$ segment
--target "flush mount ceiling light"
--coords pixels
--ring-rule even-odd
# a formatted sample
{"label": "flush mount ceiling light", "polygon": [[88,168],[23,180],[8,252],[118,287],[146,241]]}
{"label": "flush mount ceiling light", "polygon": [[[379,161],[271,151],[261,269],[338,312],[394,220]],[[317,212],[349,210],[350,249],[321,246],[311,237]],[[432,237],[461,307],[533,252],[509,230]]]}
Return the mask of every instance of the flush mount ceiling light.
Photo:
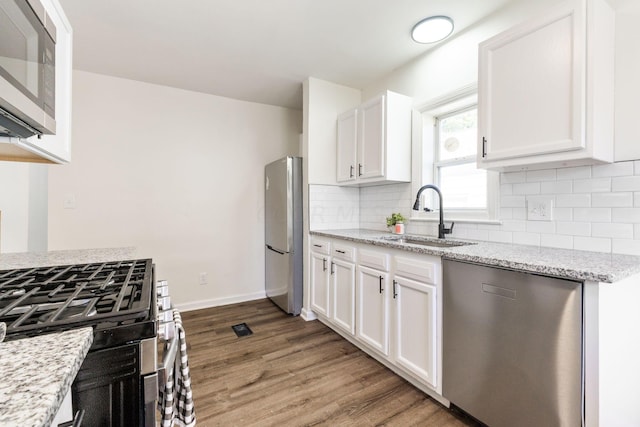
{"label": "flush mount ceiling light", "polygon": [[434,16],[423,19],[413,27],[411,34],[414,41],[425,44],[438,42],[448,37],[453,32],[454,26],[453,20],[446,16]]}

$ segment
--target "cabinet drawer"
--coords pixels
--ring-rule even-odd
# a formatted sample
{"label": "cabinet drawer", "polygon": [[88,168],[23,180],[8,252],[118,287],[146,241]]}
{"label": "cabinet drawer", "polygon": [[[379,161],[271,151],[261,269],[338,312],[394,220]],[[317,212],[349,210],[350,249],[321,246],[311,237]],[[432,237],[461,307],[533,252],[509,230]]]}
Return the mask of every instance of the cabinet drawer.
{"label": "cabinet drawer", "polygon": [[389,271],[389,255],[367,250],[360,250],[359,257],[359,265],[365,266],[383,271]]}
{"label": "cabinet drawer", "polygon": [[311,251],[328,255],[330,254],[330,242],[327,240],[325,240],[314,238],[311,241]]}
{"label": "cabinet drawer", "polygon": [[410,279],[429,283],[436,284],[438,280],[438,263],[397,256],[395,259],[396,274]]}
{"label": "cabinet drawer", "polygon": [[355,261],[355,247],[339,244],[334,243],[331,252],[332,257],[341,259],[349,261]]}

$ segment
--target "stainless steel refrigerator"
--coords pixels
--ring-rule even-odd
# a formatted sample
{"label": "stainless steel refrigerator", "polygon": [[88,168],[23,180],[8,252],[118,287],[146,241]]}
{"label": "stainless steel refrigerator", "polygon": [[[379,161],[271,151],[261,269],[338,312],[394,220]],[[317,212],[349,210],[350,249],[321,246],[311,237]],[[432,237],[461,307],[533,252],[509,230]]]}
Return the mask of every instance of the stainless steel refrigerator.
{"label": "stainless steel refrigerator", "polygon": [[302,159],[297,157],[285,157],[265,166],[265,275],[266,295],[285,312],[295,315],[299,315],[302,307],[303,274],[302,239],[303,232],[302,207]]}

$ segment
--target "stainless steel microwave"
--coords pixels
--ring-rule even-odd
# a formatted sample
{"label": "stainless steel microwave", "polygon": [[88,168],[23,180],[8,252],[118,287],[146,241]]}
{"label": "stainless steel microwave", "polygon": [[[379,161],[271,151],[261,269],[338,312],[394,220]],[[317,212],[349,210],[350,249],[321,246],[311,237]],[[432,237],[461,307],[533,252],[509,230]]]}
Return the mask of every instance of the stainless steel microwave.
{"label": "stainless steel microwave", "polygon": [[34,135],[55,134],[56,130],[55,113],[55,53],[56,29],[39,0],[0,0],[0,136],[27,138]]}

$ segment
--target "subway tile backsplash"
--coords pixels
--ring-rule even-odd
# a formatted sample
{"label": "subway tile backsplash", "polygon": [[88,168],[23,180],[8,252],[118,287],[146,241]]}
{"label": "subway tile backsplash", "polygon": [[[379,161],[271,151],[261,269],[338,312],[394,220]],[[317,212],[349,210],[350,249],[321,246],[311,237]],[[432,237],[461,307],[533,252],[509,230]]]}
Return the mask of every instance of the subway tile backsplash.
{"label": "subway tile backsplash", "polygon": [[[455,223],[453,237],[541,246],[640,255],[640,160],[603,165],[502,173],[500,179],[500,195],[499,224],[465,223]],[[410,184],[394,184],[379,186],[356,188],[310,185],[310,219],[311,229],[345,228],[362,228],[386,230],[385,219],[391,212],[400,212],[409,218],[414,197]],[[541,197],[553,200],[553,217],[551,221],[527,221],[527,200]],[[407,233],[437,236],[437,224],[432,222],[413,221],[406,225]]]}
{"label": "subway tile backsplash", "polygon": [[360,211],[359,188],[318,185],[309,185],[309,218],[310,230],[331,229],[347,229],[360,227]]}

